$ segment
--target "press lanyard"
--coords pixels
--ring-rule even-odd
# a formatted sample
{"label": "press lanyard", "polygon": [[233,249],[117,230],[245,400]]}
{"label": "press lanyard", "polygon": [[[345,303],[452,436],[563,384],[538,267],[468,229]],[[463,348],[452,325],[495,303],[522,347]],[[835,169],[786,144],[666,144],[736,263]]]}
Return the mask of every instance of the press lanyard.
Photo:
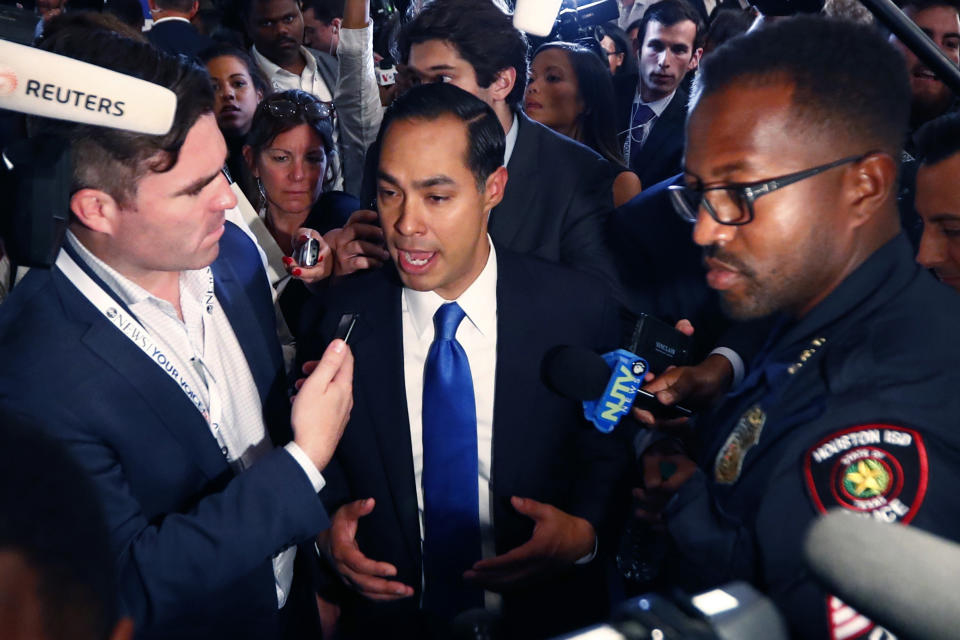
{"label": "press lanyard", "polygon": [[[131,342],[172,379],[209,424],[223,455],[229,459],[229,449],[221,432],[222,406],[216,382],[201,358],[194,356],[185,364],[175,353],[167,354],[133,315],[128,313],[87,274],[65,250],[61,250],[56,260],[56,266],[108,321],[112,324]],[[209,399],[209,407],[205,406],[204,402],[181,372],[188,367],[193,367],[207,388]],[[213,307],[210,303],[214,295],[214,280],[212,272],[208,267],[208,288],[204,300],[207,315],[212,314]],[[206,354],[210,332],[204,330],[204,351]]]}

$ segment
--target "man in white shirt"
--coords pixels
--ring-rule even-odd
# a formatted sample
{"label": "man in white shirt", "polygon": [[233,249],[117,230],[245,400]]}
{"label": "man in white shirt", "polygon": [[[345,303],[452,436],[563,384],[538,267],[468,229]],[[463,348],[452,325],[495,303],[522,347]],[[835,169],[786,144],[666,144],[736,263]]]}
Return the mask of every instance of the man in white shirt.
{"label": "man in white shirt", "polygon": [[[514,253],[492,243],[486,229],[490,211],[502,197],[508,173],[502,165],[506,137],[493,109],[454,86],[433,84],[411,90],[394,103],[382,132],[377,204],[393,265],[331,290],[322,324],[313,339],[326,338],[343,312],[360,314],[350,342],[368,374],[357,379],[354,417],[327,473],[329,483],[322,496],[329,509],[336,510],[332,531],[322,539],[336,571],[354,590],[341,596],[341,632],[347,637],[449,637],[449,622],[462,612],[483,608],[501,613],[508,637],[539,637],[583,625],[602,616],[607,605],[597,553],[615,484],[626,466],[625,447],[616,435],[603,435],[585,424],[579,403],[558,397],[541,380],[542,361],[552,347],[572,343],[601,351],[617,342],[617,309],[598,282],[580,273]],[[459,365],[448,371],[441,363],[446,347],[458,353]]]}
{"label": "man in white shirt", "polygon": [[224,216],[237,201],[221,171],[227,149],[212,112],[213,96],[207,74],[139,41],[130,40],[81,16],[77,25],[62,17],[43,48],[167,86],[177,95],[178,107],[170,133],[160,137],[58,121],[36,120],[35,131],[62,135],[70,141],[74,167],[68,238],[52,270],[33,269],[3,304],[0,320],[0,408],[22,414],[63,442],[92,479],[102,503],[117,564],[120,607],[134,619],[140,638],[307,638],[316,628],[316,609],[304,575],[295,576],[294,562],[304,567],[312,558],[297,549],[329,524],[317,494],[324,484],[322,473],[350,411],[352,356],[338,340],[301,390],[290,416],[269,288],[254,243]]}

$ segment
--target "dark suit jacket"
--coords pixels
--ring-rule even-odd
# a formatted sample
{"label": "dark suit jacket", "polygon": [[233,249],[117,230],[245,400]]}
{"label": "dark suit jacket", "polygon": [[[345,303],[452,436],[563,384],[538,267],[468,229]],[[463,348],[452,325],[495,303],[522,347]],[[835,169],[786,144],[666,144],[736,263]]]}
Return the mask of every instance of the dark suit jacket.
{"label": "dark suit jacket", "polygon": [[609,220],[609,240],[620,271],[628,308],[635,313],[648,313],[672,324],[682,318],[690,319],[696,330],[694,336],[698,355],[703,355],[716,345],[716,340],[729,323],[720,310],[718,294],[707,286],[702,248],[696,245],[692,240],[693,225],[681,219],[672,208],[667,189],[671,184],[682,184],[682,176],[678,175],[651,186],[614,211]]}
{"label": "dark suit jacket", "polygon": [[154,25],[146,34],[149,40],[158,48],[172,54],[183,54],[196,59],[199,53],[213,45],[213,40],[198,32],[190,23],[179,20],[167,20]]}
{"label": "dark suit jacket", "polygon": [[[122,610],[134,617],[139,638],[277,638],[279,622],[271,557],[285,547],[308,540],[328,525],[325,511],[305,473],[288,453],[277,448],[238,476],[230,469],[205,420],[172,380],[103,316],[58,270],[33,269],[0,309],[0,409],[24,415],[64,442],[93,480],[103,505],[117,559]],[[242,346],[267,414],[284,415],[283,365],[275,333],[274,311],[266,278],[255,245],[229,222],[213,267],[218,297]],[[273,442],[289,440],[289,423],[273,424]]]}
{"label": "dark suit jacket", "polygon": [[[576,272],[498,248],[498,331],[491,484],[496,551],[501,554],[529,540],[533,522],[515,512],[509,504],[510,496],[525,496],[554,505],[593,523],[604,543],[604,523],[616,483],[627,463],[623,434],[603,435],[583,421],[581,403],[562,398],[550,391],[541,380],[541,363],[546,352],[557,345],[572,344],[603,351],[617,343],[617,311],[598,283]],[[356,279],[352,284],[332,289],[319,335],[329,339],[342,312],[360,313],[351,341],[356,360],[354,411],[333,461],[326,471],[327,485],[320,495],[331,512],[347,501],[370,497],[377,499],[373,512],[360,520],[357,538],[360,549],[371,558],[396,565],[399,580],[416,588],[414,597],[383,605],[349,593],[344,598],[342,623],[360,637],[416,637],[422,633],[417,614],[421,581],[420,529],[403,371],[401,308],[401,288],[394,269],[388,266]],[[551,581],[505,597],[503,614],[515,625],[512,637],[535,637],[582,625],[605,615],[604,587],[599,575],[602,565],[598,559]]]}
{"label": "dark suit jacket", "polygon": [[522,113],[517,113],[519,128],[517,140],[507,168],[509,177],[502,202],[492,211],[489,224],[490,235],[498,245],[520,253],[531,255],[588,273],[608,284],[615,295],[620,297],[617,275],[606,245],[603,230],[606,219],[613,208],[612,184],[618,170],[594,151],[532,120]]}
{"label": "dark suit jacket", "polygon": [[[654,123],[653,127],[642,147],[638,150],[634,144],[631,150],[629,166],[638,174],[644,189],[681,172],[685,138],[685,124],[689,95],[682,82],[673,97],[663,112]],[[622,132],[619,139],[622,146],[631,125],[632,104],[635,93],[635,87],[629,92],[621,87],[617,94],[617,105],[620,121],[618,131]]]}

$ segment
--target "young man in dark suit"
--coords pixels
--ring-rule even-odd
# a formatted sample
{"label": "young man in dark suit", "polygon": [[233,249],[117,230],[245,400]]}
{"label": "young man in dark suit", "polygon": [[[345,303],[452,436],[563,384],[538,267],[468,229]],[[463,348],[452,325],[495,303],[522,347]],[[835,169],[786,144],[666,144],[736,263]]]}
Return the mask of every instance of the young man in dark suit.
{"label": "young man in dark suit", "polygon": [[138,638],[315,638],[317,615],[307,576],[293,567],[309,568],[311,547],[298,548],[330,523],[317,494],[324,482],[321,472],[333,451],[351,407],[352,357],[342,341],[335,342],[300,392],[290,416],[270,290],[254,243],[224,216],[237,201],[221,171],[227,150],[213,114],[213,94],[205,71],[102,27],[58,26],[43,48],[167,86],[177,95],[177,111],[169,134],[154,136],[60,121],[35,120],[35,130],[65,137],[74,160],[69,232],[53,269],[32,269],[0,309],[0,410],[23,415],[62,442],[91,477],[103,507],[116,564],[121,612],[134,618]]}
{"label": "young man in dark suit", "polygon": [[664,0],[653,5],[645,12],[638,34],[640,44],[639,57],[640,67],[639,80],[635,88],[619,91],[618,100],[621,138],[627,163],[639,176],[645,188],[679,173],[682,159],[688,94],[682,83],[688,72],[696,69],[702,52],[700,43],[703,30],[703,23],[699,13],[685,0]]}
{"label": "young man in dark suit", "polygon": [[508,637],[544,637],[589,623],[604,615],[607,606],[598,551],[615,486],[628,460],[621,436],[600,433],[584,421],[580,403],[558,397],[541,380],[543,357],[557,345],[573,344],[603,352],[617,343],[617,307],[594,279],[559,266],[514,253],[489,239],[487,219],[503,196],[508,172],[502,165],[505,135],[493,109],[457,87],[437,84],[410,90],[388,111],[380,140],[378,207],[392,264],[330,291],[322,326],[313,328],[314,339],[330,336],[342,313],[360,314],[351,341],[359,360],[354,416],[327,472],[328,484],[321,497],[336,516],[323,544],[337,573],[353,588],[341,597],[341,631],[347,637],[450,637],[452,620],[482,608],[500,614]]}

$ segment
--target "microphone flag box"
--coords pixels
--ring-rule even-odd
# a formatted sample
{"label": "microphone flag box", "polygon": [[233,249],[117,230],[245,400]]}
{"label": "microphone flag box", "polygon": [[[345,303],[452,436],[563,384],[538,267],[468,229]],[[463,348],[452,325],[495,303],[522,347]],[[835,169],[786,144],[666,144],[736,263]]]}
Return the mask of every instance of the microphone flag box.
{"label": "microphone flag box", "polygon": [[627,350],[619,349],[602,355],[603,359],[611,369],[612,374],[602,396],[594,400],[583,401],[584,415],[603,433],[610,433],[620,420],[630,409],[649,367],[645,359]]}

